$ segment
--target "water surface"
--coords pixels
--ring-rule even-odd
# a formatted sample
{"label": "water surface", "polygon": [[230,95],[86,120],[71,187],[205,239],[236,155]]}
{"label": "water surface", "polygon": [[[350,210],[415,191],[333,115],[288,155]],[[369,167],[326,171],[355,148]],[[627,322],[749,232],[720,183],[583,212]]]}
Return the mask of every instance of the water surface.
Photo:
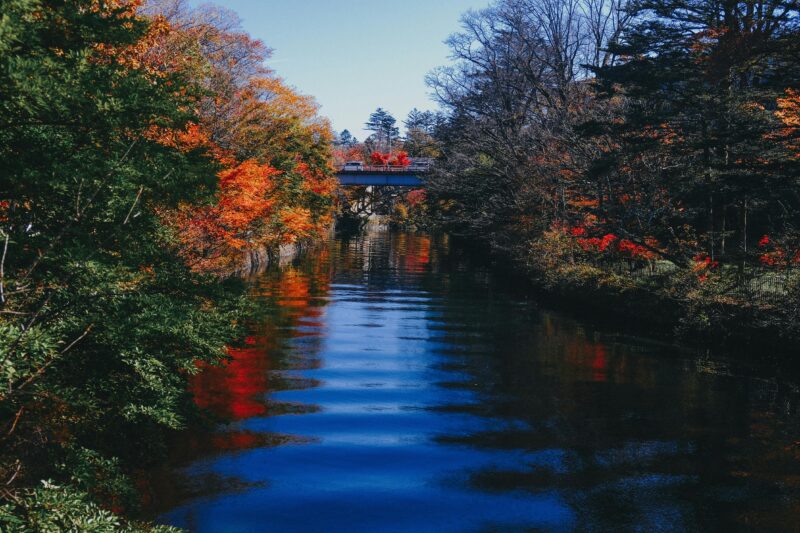
{"label": "water surface", "polygon": [[226,421],[212,435],[198,434],[184,442],[180,460],[155,498],[166,508],[159,521],[201,532],[300,531],[675,531],[794,530],[800,518],[800,453],[796,411],[797,391],[791,379],[770,368],[749,366],[607,331],[540,307],[533,296],[468,259],[445,238],[379,232],[360,239],[337,241],[289,265],[253,277],[252,294],[261,309],[227,367],[204,372],[192,385],[198,404]]}

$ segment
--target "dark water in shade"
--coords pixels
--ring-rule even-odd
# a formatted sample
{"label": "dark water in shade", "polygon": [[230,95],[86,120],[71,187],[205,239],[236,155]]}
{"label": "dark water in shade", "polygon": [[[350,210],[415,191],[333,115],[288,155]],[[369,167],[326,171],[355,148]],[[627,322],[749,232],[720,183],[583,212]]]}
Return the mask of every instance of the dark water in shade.
{"label": "dark water in shade", "polygon": [[231,421],[212,435],[195,434],[175,450],[182,457],[155,495],[163,510],[158,521],[200,532],[301,531],[678,531],[797,530],[800,526],[800,441],[797,410],[798,392],[789,378],[775,379],[776,369],[758,368],[617,335],[536,306],[536,299],[463,258],[444,238],[379,233],[357,240],[339,241],[288,266],[253,277],[253,294],[263,310],[227,368],[209,370],[193,383],[198,404]]}

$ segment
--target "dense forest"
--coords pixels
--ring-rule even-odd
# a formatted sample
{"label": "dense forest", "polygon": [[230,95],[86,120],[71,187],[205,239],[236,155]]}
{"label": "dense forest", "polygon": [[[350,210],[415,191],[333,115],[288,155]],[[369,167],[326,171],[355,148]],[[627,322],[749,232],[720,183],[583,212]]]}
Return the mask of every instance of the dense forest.
{"label": "dense forest", "polygon": [[163,451],[165,434],[183,426],[191,412],[185,381],[204,364],[224,361],[226,343],[235,337],[244,302],[239,283],[219,280],[249,253],[317,236],[331,225],[335,184],[329,160],[330,129],[311,98],[300,95],[263,65],[271,50],[243,33],[234,14],[213,7],[193,9],[179,0],[144,2],[128,0],[11,0],[0,3],[0,377],[0,529],[4,531],[105,531],[143,527],[124,523],[117,515],[136,512],[138,497],[133,486],[137,471],[158,460]]}
{"label": "dense forest", "polygon": [[462,18],[462,30],[448,39],[452,61],[427,77],[440,111],[411,111],[401,129],[389,111],[377,108],[365,125],[372,134],[361,143],[347,130],[335,135],[313,99],[299,93],[264,65],[271,49],[243,32],[234,14],[216,7],[193,8],[183,0],[4,0],[0,6],[0,507],[1,531],[169,531],[129,521],[139,509],[138,475],[164,455],[166,437],[196,416],[186,381],[206,366],[225,362],[248,307],[241,282],[229,275],[251,257],[285,245],[322,238],[332,226],[337,208],[352,214],[366,190],[337,191],[335,167],[353,161],[405,168],[416,159],[435,160],[424,189],[391,191],[384,207],[395,225],[436,229],[486,246],[549,291],[610,306],[621,315],[656,309],[673,320],[671,331],[708,337],[796,342],[800,335],[800,3],[795,0],[499,0]]}
{"label": "dense forest", "polygon": [[485,10],[465,15],[462,31],[448,40],[454,62],[431,73],[428,82],[447,115],[434,134],[442,155],[429,182],[434,222],[448,231],[489,244],[496,252],[521,264],[542,286],[586,299],[615,293],[619,313],[642,293],[650,302],[675,302],[681,331],[720,338],[756,328],[761,336],[783,339],[798,336],[800,284],[800,3],[783,0],[750,1],[502,0]]}
{"label": "dense forest", "polygon": [[485,10],[469,12],[462,19],[462,30],[446,40],[453,62],[431,72],[427,81],[440,111],[412,112],[405,121],[406,135],[401,137],[393,116],[379,108],[365,125],[373,134],[360,144],[345,130],[335,140],[337,162],[353,159],[392,164],[391,154],[436,158],[425,189],[396,195],[385,210],[396,225],[440,230],[489,247],[498,259],[529,275],[538,286],[594,311],[612,309],[621,317],[656,317],[666,332],[717,342],[731,340],[796,346],[800,335],[800,94],[800,2],[779,0],[741,2],[613,0],[498,0]]}

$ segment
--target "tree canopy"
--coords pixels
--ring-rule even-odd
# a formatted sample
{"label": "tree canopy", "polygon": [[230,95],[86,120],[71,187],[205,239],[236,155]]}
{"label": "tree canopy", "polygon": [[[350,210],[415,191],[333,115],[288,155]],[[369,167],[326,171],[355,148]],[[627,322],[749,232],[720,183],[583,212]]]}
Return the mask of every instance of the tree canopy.
{"label": "tree canopy", "polygon": [[142,4],[132,0],[13,0],[0,4],[0,258],[0,480],[0,529],[30,531],[57,527],[37,520],[39,506],[50,506],[73,524],[84,523],[101,532],[124,525],[96,505],[112,511],[135,510],[138,500],[127,477],[134,465],[145,466],[161,455],[164,433],[182,427],[190,412],[185,380],[204,363],[216,364],[226,359],[226,344],[236,339],[243,301],[238,281],[219,279],[251,252],[320,235],[331,223],[335,182],[329,160],[330,129],[313,100],[296,92],[263,65],[270,50],[244,33],[230,12],[211,8],[191,9],[181,1]]}

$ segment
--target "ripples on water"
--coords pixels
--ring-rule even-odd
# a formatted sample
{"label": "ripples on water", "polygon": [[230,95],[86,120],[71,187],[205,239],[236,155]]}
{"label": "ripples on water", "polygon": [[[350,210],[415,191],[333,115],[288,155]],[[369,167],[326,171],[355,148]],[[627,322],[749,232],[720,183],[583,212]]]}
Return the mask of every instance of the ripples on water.
{"label": "ripples on water", "polygon": [[[560,315],[538,309],[532,299],[463,260],[444,238],[378,233],[357,240],[339,241],[288,266],[253,277],[252,292],[264,310],[226,368],[206,371],[192,384],[198,405],[230,421],[204,442],[205,453],[175,467],[172,477],[183,481],[184,498],[163,514],[159,521],[203,532],[276,531],[671,531],[793,528],[798,524],[799,434],[795,427],[796,390],[766,373],[603,332]],[[165,488],[157,498],[169,503],[175,495]]]}

